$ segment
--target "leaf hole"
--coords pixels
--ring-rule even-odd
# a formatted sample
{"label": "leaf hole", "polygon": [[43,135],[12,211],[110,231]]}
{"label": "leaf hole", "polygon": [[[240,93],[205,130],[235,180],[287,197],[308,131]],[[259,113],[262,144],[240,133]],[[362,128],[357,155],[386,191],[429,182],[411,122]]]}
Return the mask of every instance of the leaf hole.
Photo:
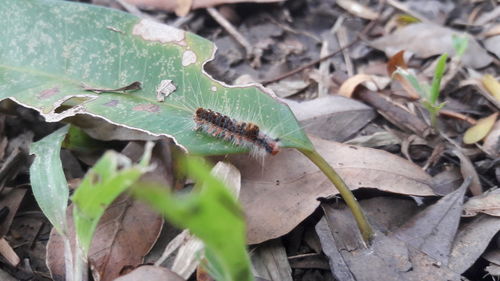
{"label": "leaf hole", "polygon": [[66,100],[55,109],[54,112],[59,114],[68,110],[76,107],[86,102],[91,99],[93,99],[90,97],[72,97]]}

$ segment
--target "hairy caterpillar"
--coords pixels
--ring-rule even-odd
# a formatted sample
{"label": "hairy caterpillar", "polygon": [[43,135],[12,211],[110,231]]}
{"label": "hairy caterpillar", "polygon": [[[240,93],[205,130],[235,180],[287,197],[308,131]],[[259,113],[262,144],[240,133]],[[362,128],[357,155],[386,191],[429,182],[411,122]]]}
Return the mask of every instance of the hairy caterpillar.
{"label": "hairy caterpillar", "polygon": [[197,108],[193,117],[196,125],[194,130],[203,132],[212,136],[218,138],[231,142],[236,145],[250,148],[252,152],[262,152],[274,155],[279,152],[279,139],[272,138],[261,131],[258,125],[248,122],[240,122],[227,116],[209,109]]}

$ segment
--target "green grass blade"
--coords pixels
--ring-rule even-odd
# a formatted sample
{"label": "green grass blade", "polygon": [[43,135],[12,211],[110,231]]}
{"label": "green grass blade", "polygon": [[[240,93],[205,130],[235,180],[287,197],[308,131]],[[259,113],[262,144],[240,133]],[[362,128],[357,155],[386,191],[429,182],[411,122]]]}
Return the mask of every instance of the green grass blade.
{"label": "green grass blade", "polygon": [[32,144],[30,148],[30,153],[36,155],[30,169],[30,180],[34,196],[41,210],[59,233],[64,236],[66,235],[66,212],[69,194],[67,181],[64,174],[60,156],[61,145],[68,131],[69,126],[64,126],[46,137]]}
{"label": "green grass blade", "polygon": [[435,71],[434,75],[430,92],[430,97],[429,102],[433,105],[435,105],[439,97],[440,91],[441,80],[445,71],[446,67],[446,61],[448,56],[449,55],[445,53],[440,56],[436,65]]}
{"label": "green grass blade", "polygon": [[399,74],[409,81],[412,86],[419,94],[422,98],[426,99],[430,98],[428,92],[425,87],[427,85],[423,85],[418,81],[417,77],[406,70],[402,68],[398,67],[396,71],[394,71],[393,75],[395,74]]}

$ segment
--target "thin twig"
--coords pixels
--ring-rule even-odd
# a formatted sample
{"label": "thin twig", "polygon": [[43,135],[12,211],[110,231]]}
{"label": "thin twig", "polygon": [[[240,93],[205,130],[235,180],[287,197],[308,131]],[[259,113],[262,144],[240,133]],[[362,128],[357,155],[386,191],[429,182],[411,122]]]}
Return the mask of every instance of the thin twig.
{"label": "thin twig", "polygon": [[293,75],[313,66],[334,56],[346,49],[352,46],[361,40],[360,39],[359,37],[347,45],[325,56],[311,62],[295,69],[277,77],[266,81],[261,82],[261,84],[266,85],[283,79]]}
{"label": "thin twig", "polygon": [[305,258],[313,256],[319,256],[319,254],[317,253],[306,253],[304,254],[300,254],[292,256],[289,256],[288,259],[289,260]]}
{"label": "thin twig", "polygon": [[217,9],[216,9],[212,7],[206,9],[207,11],[217,23],[223,27],[245,50],[246,52],[247,58],[251,58],[253,55],[253,49],[251,45],[247,39],[240,34],[232,24],[217,11]]}
{"label": "thin twig", "polygon": [[[348,76],[351,77],[354,75],[354,67],[351,59],[350,58],[349,54],[347,51],[347,49],[343,49],[342,51],[344,59],[346,66]],[[336,33],[338,42],[339,42],[339,46],[342,47],[347,44],[348,39],[347,38],[347,34],[346,30],[344,26],[340,26]]]}
{"label": "thin twig", "polygon": [[344,50],[349,48],[363,39],[365,34],[369,32],[378,21],[378,19],[375,19],[368,24],[356,37],[352,42],[327,55],[309,63],[290,71],[275,78],[268,80],[262,81],[261,84],[265,86],[266,85],[279,81],[300,72],[313,66],[336,55]]}
{"label": "thin twig", "polygon": [[464,121],[470,124],[470,125],[474,125],[478,122],[475,119],[460,113],[448,110],[442,109],[439,112],[440,115],[449,117]]}

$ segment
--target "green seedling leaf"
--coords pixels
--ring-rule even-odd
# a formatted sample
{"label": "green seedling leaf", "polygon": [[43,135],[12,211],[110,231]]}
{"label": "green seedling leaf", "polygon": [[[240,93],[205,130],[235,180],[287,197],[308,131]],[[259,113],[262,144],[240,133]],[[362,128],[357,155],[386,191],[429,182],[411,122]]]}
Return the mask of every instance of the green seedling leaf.
{"label": "green seedling leaf", "polygon": [[197,184],[191,194],[180,196],[173,196],[166,188],[144,184],[137,184],[133,189],[134,196],[143,201],[162,214],[172,223],[180,227],[188,229],[204,242],[209,263],[208,269],[213,274],[217,276],[217,280],[230,281],[245,281],[254,280],[251,273],[249,259],[246,249],[246,236],[243,211],[232,194],[219,179],[210,174],[210,170],[197,158],[185,158],[181,164],[187,176],[195,180]]}
{"label": "green seedling leaf", "polygon": [[[194,130],[193,114],[198,107],[210,109],[240,121],[256,123],[271,138],[280,138],[280,147],[291,147],[312,150],[312,145],[288,107],[263,88],[256,86],[229,86],[214,80],[203,71],[203,65],[214,56],[215,48],[212,43],[196,35],[152,21],[114,10],[71,2],[47,0],[4,0],[0,8],[0,99],[10,99],[22,105],[36,110],[50,122],[68,119],[82,127],[83,117],[92,116],[124,128],[134,129],[147,135],[172,137],[181,146],[191,153],[206,155],[246,152],[248,148],[241,147]],[[135,82],[140,83],[141,87],[128,88]]]}
{"label": "green seedling leaf", "polygon": [[440,90],[441,80],[445,71],[446,67],[446,62],[448,55],[445,53],[440,56],[436,65],[435,71],[434,75],[430,92],[430,97],[429,102],[433,105],[435,105],[438,99],[440,92]]}
{"label": "green seedling leaf", "polygon": [[461,58],[467,49],[468,45],[468,37],[464,35],[459,36],[459,35],[454,34],[453,36],[452,34],[452,44],[455,51],[455,55],[459,58]]}
{"label": "green seedling leaf", "polygon": [[124,156],[113,151],[106,152],[102,158],[89,170],[74,194],[71,198],[74,204],[73,214],[76,234],[78,240],[78,244],[85,257],[87,256],[91,241],[99,220],[108,206],[121,194],[134,183],[138,180],[141,175],[148,171],[148,164],[150,159],[152,147],[152,143],[147,143],[144,155],[139,164],[133,165],[130,160]]}
{"label": "green seedling leaf", "polygon": [[396,73],[402,76],[409,81],[411,85],[417,92],[422,98],[427,99],[429,96],[428,92],[425,87],[426,85],[421,84],[418,80],[417,77],[405,69],[401,68],[402,67],[397,67],[396,71],[393,72],[393,77]]}
{"label": "green seedling leaf", "polygon": [[67,181],[64,174],[60,156],[61,145],[68,131],[68,125],[61,128],[37,142],[31,144],[30,153],[36,155],[30,169],[30,180],[34,196],[41,210],[55,228],[61,235],[65,236],[67,231],[66,222],[66,211],[68,203],[69,193]]}

